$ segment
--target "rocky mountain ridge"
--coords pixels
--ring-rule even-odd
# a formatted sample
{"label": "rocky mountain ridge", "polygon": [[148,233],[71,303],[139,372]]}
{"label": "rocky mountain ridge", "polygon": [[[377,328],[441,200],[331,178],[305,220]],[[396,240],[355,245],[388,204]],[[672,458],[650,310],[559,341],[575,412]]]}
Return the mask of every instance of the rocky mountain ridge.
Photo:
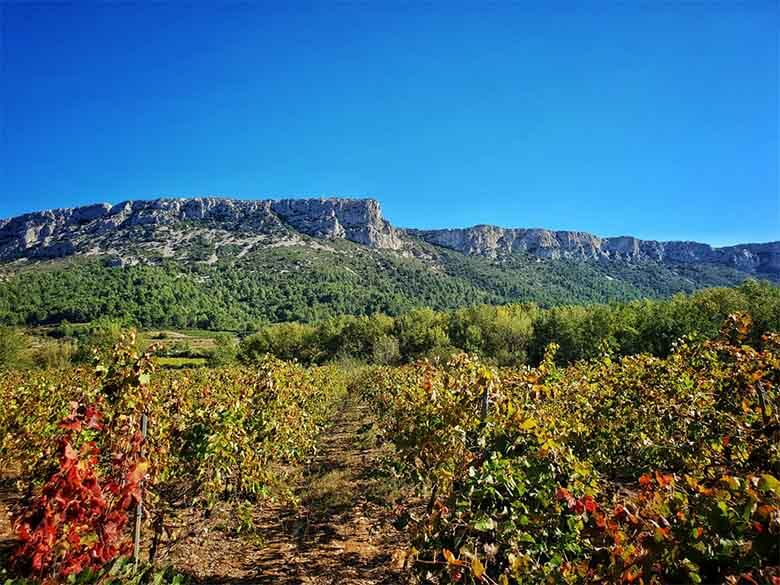
{"label": "rocky mountain ridge", "polygon": [[370,248],[413,253],[420,241],[466,254],[492,258],[521,253],[544,259],[617,260],[633,263],[693,264],[700,263],[722,265],[750,273],[780,274],[780,242],[740,245],[717,248],[698,242],[641,240],[630,236],[602,238],[585,232],[500,227],[481,225],[467,228],[432,230],[405,229],[393,227],[382,215],[379,203],[373,199],[322,198],[318,199],[240,200],[216,197],[186,199],[131,200],[113,205],[104,203],[74,208],[35,212],[0,221],[0,261],[55,258],[76,255],[122,254],[128,243],[146,243],[152,248],[174,248],[195,232],[213,241],[222,239],[247,246],[271,245],[303,235],[326,240],[347,240]]}
{"label": "rocky mountain ridge", "polygon": [[254,241],[261,245],[302,234],[322,239],[344,239],[374,248],[398,249],[402,246],[401,235],[382,217],[378,202],[370,199],[340,199],[336,198],[264,200],[237,200],[213,197],[184,199],[166,198],[154,200],[127,201],[113,205],[104,203],[74,208],[56,209],[30,213],[0,221],[0,260],[53,258],[79,254],[111,253],[123,248],[122,238],[129,241],[150,240],[162,245],[172,238],[172,228],[176,231],[204,228],[224,237],[228,234],[240,234],[245,237],[266,236]]}
{"label": "rocky mountain ridge", "polygon": [[717,248],[702,243],[687,241],[667,241],[643,240],[629,236],[602,238],[586,232],[572,231],[556,231],[544,229],[503,228],[485,225],[479,225],[468,228],[432,230],[407,230],[408,233],[432,244],[456,250],[466,254],[494,257],[516,253],[525,253],[542,258],[556,259],[563,258],[590,260],[611,259],[637,263],[651,261],[669,264],[705,263],[723,265],[749,272],[780,273],[780,242],[746,244]]}

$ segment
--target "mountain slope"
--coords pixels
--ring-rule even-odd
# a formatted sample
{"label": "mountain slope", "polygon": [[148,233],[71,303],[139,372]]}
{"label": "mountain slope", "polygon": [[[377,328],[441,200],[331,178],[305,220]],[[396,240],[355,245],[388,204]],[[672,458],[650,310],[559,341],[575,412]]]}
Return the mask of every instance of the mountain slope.
{"label": "mountain slope", "polygon": [[[458,235],[395,228],[383,219],[376,201],[331,199],[266,201],[238,201],[208,198],[191,200],[172,199],[39,212],[0,222],[0,322],[15,324],[89,320],[104,315],[123,315],[144,325],[240,329],[264,321],[316,320],[339,314],[401,313],[417,305],[443,309],[480,303],[531,301],[546,305],[666,296],[709,286],[734,284],[752,276],[777,280],[777,243],[740,246],[717,250],[701,244],[665,243],[655,247],[635,239],[637,254],[612,254],[616,242],[583,234],[479,227],[456,231]],[[663,250],[653,257],[642,250]]]}

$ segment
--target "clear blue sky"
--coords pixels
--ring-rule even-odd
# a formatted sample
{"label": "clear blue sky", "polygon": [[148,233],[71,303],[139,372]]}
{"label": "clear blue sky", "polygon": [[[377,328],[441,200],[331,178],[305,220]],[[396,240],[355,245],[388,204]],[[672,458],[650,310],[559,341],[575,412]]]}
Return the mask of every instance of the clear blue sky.
{"label": "clear blue sky", "polygon": [[0,217],[32,210],[135,198],[218,194],[241,198],[308,196],[371,196],[380,200],[387,217],[398,226],[443,227],[482,224],[586,230],[602,235],[630,234],[655,239],[691,239],[719,244],[780,239],[778,72],[779,3],[775,1],[630,2],[606,1],[535,3],[482,2],[342,2],[292,3],[276,1],[264,4],[91,4],[62,5],[2,4]]}

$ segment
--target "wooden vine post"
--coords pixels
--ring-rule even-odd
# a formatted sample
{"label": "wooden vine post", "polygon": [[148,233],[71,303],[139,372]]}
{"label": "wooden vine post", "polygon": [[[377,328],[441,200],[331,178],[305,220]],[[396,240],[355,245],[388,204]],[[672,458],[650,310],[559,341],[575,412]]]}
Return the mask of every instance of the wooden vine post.
{"label": "wooden vine post", "polygon": [[763,389],[763,381],[759,381],[756,386],[757,393],[759,401],[759,405],[761,410],[762,418],[764,426],[765,427],[769,426],[769,418],[767,414],[766,407],[765,399]]}
{"label": "wooden vine post", "polygon": [[492,381],[486,384],[482,398],[481,405],[481,420],[484,421],[487,417],[489,412],[490,400],[490,392],[492,385]]}
{"label": "wooden vine post", "polygon": [[[143,490],[141,490],[137,506],[135,522],[134,545],[134,560],[136,565],[138,564],[140,556],[140,548],[141,532],[143,513]],[[145,443],[145,441],[147,434],[148,419],[146,414],[143,414],[141,421],[141,433]],[[145,450],[142,446],[141,456],[145,457]]]}

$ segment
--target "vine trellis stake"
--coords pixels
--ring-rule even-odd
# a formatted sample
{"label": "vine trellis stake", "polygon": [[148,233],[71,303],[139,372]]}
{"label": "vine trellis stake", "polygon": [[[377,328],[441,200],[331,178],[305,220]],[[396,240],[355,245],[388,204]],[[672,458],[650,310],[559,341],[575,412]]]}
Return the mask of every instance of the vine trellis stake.
{"label": "vine trellis stake", "polygon": [[481,420],[484,421],[487,417],[489,412],[490,400],[490,393],[493,383],[491,381],[486,384],[483,395],[481,403]]}
{"label": "vine trellis stake", "polygon": [[[136,565],[138,564],[140,555],[140,548],[141,532],[143,513],[143,491],[141,490],[137,506],[135,522],[134,547],[134,561]],[[146,414],[143,414],[141,421],[141,433],[145,443],[147,432],[148,419]],[[142,447],[141,456],[145,457],[145,449]]]}

